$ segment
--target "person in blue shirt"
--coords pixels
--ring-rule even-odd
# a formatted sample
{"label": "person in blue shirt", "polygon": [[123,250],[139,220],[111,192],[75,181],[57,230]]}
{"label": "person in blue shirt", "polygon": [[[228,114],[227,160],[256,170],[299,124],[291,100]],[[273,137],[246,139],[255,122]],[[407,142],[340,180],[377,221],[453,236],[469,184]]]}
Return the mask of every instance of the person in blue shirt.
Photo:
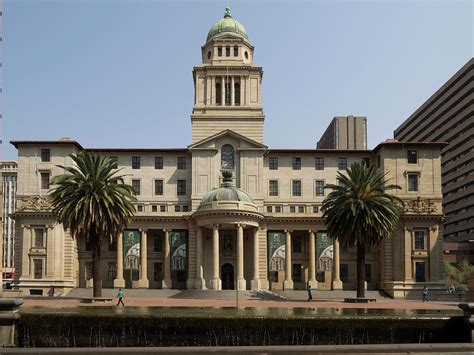
{"label": "person in blue shirt", "polygon": [[124,294],[121,288],[119,288],[117,295],[118,301],[117,305],[118,307],[121,303],[123,307],[124,305],[123,300]]}

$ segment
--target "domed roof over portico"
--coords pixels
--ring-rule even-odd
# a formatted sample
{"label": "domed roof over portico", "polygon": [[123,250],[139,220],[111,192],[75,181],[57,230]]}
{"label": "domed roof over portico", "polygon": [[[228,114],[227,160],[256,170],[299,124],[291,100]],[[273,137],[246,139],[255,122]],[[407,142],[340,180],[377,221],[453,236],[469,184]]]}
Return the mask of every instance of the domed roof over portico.
{"label": "domed roof over portico", "polygon": [[245,192],[235,187],[232,180],[232,175],[233,175],[231,171],[222,171],[223,181],[221,187],[212,190],[203,197],[201,204],[205,204],[214,202],[225,201],[240,201],[255,204],[251,196]]}
{"label": "domed roof over portico", "polygon": [[230,13],[230,9],[227,5],[225,13],[224,18],[212,26],[208,33],[206,43],[213,38],[218,36],[224,33],[230,33],[234,35],[237,35],[244,38],[248,41],[248,36],[246,31],[242,24],[232,17]]}

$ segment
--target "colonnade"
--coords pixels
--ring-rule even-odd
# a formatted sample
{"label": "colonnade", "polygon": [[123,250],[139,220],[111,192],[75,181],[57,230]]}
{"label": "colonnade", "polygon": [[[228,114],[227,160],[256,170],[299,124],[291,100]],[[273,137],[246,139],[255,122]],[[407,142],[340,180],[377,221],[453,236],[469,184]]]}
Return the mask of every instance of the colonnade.
{"label": "colonnade", "polygon": [[[210,285],[210,289],[218,290],[222,288],[220,273],[220,241],[219,224],[213,224],[212,229],[212,263]],[[246,290],[246,281],[244,274],[244,224],[236,224],[237,238],[236,286],[238,290]],[[198,226],[196,234],[196,276],[194,288],[199,289],[206,289],[206,283],[204,278],[203,253],[203,228]],[[147,229],[140,229],[140,258],[139,279],[136,287],[143,288],[149,288],[149,281],[147,277]],[[316,271],[316,249],[315,234],[314,230],[308,230],[308,257],[309,261],[308,270],[308,281],[312,288],[317,288]],[[285,272],[284,289],[293,289],[292,268],[292,230],[285,230]],[[165,236],[164,241],[164,255],[162,288],[171,288],[172,284],[171,278],[170,229],[164,229]],[[258,289],[260,284],[258,227],[252,227],[253,233],[253,263],[251,285],[251,289]],[[117,239],[117,254],[116,258],[117,266],[116,278],[114,280],[114,287],[125,287],[125,282],[123,274],[123,234],[121,233]],[[340,279],[340,250],[338,241],[334,239],[333,254],[333,272],[332,289],[342,289],[342,283]]]}
{"label": "colonnade", "polygon": [[[237,75],[222,75],[220,76],[211,76],[210,78],[212,90],[214,91],[214,95],[211,95],[213,98],[209,104],[214,105],[240,106],[242,103],[242,98],[244,98],[243,91],[243,85],[246,85],[247,81],[243,76]],[[218,98],[217,88],[216,84],[219,83],[221,87],[220,97]],[[230,98],[229,101],[226,101],[226,94],[228,85],[229,87],[229,94]],[[239,90],[238,94],[238,100],[236,100],[237,94],[237,89]],[[244,104],[248,104],[246,101]]]}

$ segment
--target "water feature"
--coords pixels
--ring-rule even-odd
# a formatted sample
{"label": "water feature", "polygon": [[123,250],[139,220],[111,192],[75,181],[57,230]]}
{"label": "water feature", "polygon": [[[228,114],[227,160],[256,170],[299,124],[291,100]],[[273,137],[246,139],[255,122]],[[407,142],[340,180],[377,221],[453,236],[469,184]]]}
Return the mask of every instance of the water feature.
{"label": "water feature", "polygon": [[20,322],[18,330],[20,346],[27,347],[151,346],[216,346],[272,345],[359,344],[466,342],[469,336],[460,311],[369,309],[246,308],[134,307],[91,307],[61,308],[30,307],[22,309]]}

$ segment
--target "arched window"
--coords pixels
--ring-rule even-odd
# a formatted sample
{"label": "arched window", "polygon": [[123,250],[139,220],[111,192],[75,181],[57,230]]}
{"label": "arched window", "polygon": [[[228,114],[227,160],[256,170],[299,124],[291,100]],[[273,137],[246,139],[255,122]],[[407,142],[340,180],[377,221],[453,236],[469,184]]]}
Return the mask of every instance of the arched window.
{"label": "arched window", "polygon": [[224,145],[221,150],[221,168],[224,169],[234,169],[234,148],[230,145]]}
{"label": "arched window", "polygon": [[234,86],[235,103],[236,106],[239,106],[240,104],[240,83],[235,83]]}
{"label": "arched window", "polygon": [[222,103],[222,90],[221,83],[216,83],[216,105],[221,105]]}

